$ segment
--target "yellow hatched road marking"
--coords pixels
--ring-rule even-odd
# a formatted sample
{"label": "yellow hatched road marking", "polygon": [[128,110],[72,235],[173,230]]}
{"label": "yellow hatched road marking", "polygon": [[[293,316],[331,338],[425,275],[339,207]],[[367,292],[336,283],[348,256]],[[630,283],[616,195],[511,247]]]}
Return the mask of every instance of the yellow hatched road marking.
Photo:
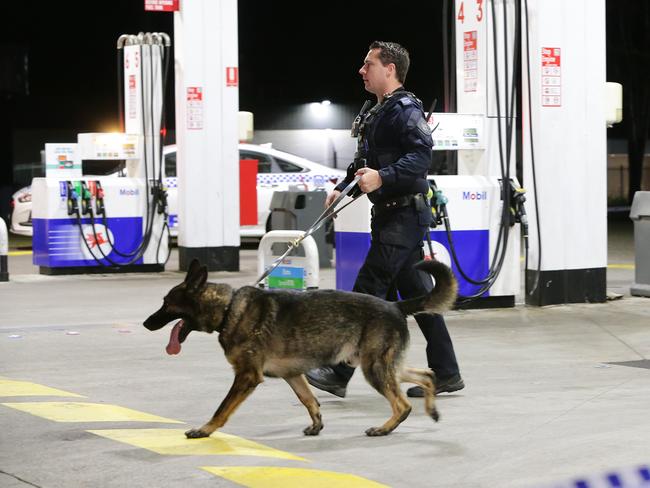
{"label": "yellow hatched road marking", "polygon": [[255,456],[303,461],[307,460],[289,453],[256,443],[252,441],[220,432],[215,432],[209,438],[193,439],[187,439],[182,429],[104,429],[100,430],[89,430],[90,433],[141,448],[147,449],[162,455],[221,455],[244,456]]}
{"label": "yellow hatched road marking", "polygon": [[81,395],[76,394],[34,383],[29,382],[5,379],[0,378],[0,397],[27,396],[51,396],[70,397],[85,398]]}
{"label": "yellow hatched road marking", "polygon": [[607,268],[618,269],[627,269],[631,270],[635,269],[635,265],[633,264],[608,264]]}
{"label": "yellow hatched road marking", "polygon": [[302,488],[306,487],[313,488],[387,488],[387,485],[376,482],[354,475],[334,472],[300,468],[270,467],[208,467],[202,467],[202,469],[218,476],[250,488]]}
{"label": "yellow hatched road marking", "polygon": [[182,422],[114,405],[106,404],[75,402],[31,402],[27,403],[2,403],[2,405],[35,415],[50,420],[60,422],[113,422],[134,421],[167,423],[182,424]]}
{"label": "yellow hatched road marking", "polygon": [[[164,455],[207,455],[252,456],[310,462],[304,458],[229,434],[218,432],[207,438],[199,439],[186,439],[183,429],[99,429],[86,432]],[[355,475],[311,469],[276,467],[208,467],[201,468],[215,475],[250,488],[302,488],[306,486],[313,488],[387,488],[387,486]],[[1,405],[57,422],[119,422],[128,421],[182,424],[182,422],[115,405],[84,402],[6,402]],[[53,396],[84,397],[76,394],[29,382],[13,380],[0,376],[0,396]]]}
{"label": "yellow hatched road marking", "polygon": [[31,255],[34,253],[31,251],[9,251],[8,254],[8,256],[18,256]]}

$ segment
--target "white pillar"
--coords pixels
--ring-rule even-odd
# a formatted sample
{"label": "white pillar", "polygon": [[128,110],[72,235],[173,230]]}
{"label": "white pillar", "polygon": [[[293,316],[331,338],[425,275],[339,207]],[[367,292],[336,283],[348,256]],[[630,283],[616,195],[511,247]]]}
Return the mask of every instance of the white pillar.
{"label": "white pillar", "polygon": [[180,11],[174,13],[177,160],[178,174],[179,234],[178,238],[180,270],[187,270],[192,258],[197,258],[211,270],[239,271],[239,172],[238,137],[238,57],[237,0],[181,0]]}
{"label": "white pillar", "polygon": [[[523,38],[523,127],[524,183],[529,195],[527,209],[530,221],[530,251],[527,271],[527,303],[538,305],[583,302],[601,302],[606,300],[607,235],[605,85],[606,81],[605,0],[529,0],[529,27],[524,24],[523,29],[528,28],[530,39],[530,72],[535,169],[538,193],[534,195],[531,160],[526,65],[527,47]],[[541,266],[537,266],[539,255],[537,220],[532,202],[533,195],[538,204],[541,244]]]}
{"label": "white pillar", "polygon": [[[452,228],[464,229],[466,225],[477,225],[475,217],[485,212],[489,216],[488,221],[467,229],[488,233],[488,250],[481,258],[480,272],[465,269],[466,273],[475,279],[485,278],[492,269],[494,258],[502,253],[505,245],[504,261],[498,276],[488,293],[491,300],[500,306],[512,306],[520,289],[520,229],[518,224],[511,227],[506,224],[508,234],[506,242],[501,241],[503,202],[500,189],[506,170],[512,180],[516,180],[516,153],[515,130],[507,138],[507,123],[511,113],[513,128],[517,122],[517,111],[510,108],[512,101],[514,36],[516,23],[515,12],[515,0],[455,0],[457,110],[459,114],[474,114],[483,119],[483,124],[478,129],[485,149],[458,149],[458,175],[464,177],[460,182],[470,182],[473,176],[473,187],[484,189],[486,197],[472,202],[475,207],[460,218],[463,199],[451,200],[448,207]],[[506,143],[510,140],[510,153],[508,158]],[[461,289],[466,287],[465,280],[461,278]],[[465,289],[476,291],[478,287],[470,286]],[[463,266],[464,255],[458,259]],[[493,36],[496,29],[496,44]],[[514,96],[514,105],[519,102]]]}

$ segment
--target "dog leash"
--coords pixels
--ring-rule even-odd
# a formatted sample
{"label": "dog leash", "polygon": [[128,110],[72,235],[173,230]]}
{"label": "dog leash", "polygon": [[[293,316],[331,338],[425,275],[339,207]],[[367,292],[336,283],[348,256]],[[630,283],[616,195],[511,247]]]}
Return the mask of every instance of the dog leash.
{"label": "dog leash", "polygon": [[340,213],[345,208],[356,200],[360,196],[364,193],[360,193],[339,209],[335,209],[343,199],[351,191],[361,178],[361,175],[354,178],[345,188],[329,207],[325,209],[308,230],[306,230],[302,236],[289,242],[289,247],[285,253],[274,261],[271,265],[252,286],[256,286],[261,282],[290,254],[290,252],[297,248],[304,239],[311,235],[321,227],[326,222]]}

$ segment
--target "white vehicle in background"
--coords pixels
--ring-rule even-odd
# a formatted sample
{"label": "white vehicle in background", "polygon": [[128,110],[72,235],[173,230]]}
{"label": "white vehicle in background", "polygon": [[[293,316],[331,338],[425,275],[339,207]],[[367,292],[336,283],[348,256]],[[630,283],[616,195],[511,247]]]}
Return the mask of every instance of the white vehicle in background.
{"label": "white vehicle in background", "polygon": [[[294,189],[306,191],[320,190],[330,192],[336,184],[337,180],[345,177],[345,171],[325,166],[286,152],[276,150],[267,145],[241,144],[239,146],[240,159],[253,159],[258,161],[257,188],[257,225],[241,226],[240,237],[248,237],[261,238],[268,229],[270,218],[269,206],[274,192]],[[178,234],[178,218],[177,193],[178,189],[176,167],[176,145],[164,146],[163,153],[165,164],[165,185],[168,190],[169,227],[172,237]],[[31,187],[27,186],[17,191],[12,198],[11,233],[32,236],[31,213]],[[119,173],[113,173],[114,177],[119,177]]]}
{"label": "white vehicle in background", "polygon": [[17,190],[12,196],[11,205],[12,209],[10,227],[11,232],[18,235],[32,236],[32,232],[31,211],[32,207],[31,198],[31,185]]}
{"label": "white vehicle in background", "polygon": [[[275,191],[287,191],[293,189],[305,191],[321,190],[328,192],[332,191],[338,180],[345,177],[344,171],[319,164],[295,155],[274,149],[269,146],[239,143],[239,151],[240,159],[258,160],[257,185],[257,225],[245,225],[240,227],[240,236],[260,238],[269,230],[271,199]],[[177,208],[176,145],[165,146],[163,152],[165,163],[165,183],[168,189],[168,198],[170,231],[173,237],[178,233]]]}

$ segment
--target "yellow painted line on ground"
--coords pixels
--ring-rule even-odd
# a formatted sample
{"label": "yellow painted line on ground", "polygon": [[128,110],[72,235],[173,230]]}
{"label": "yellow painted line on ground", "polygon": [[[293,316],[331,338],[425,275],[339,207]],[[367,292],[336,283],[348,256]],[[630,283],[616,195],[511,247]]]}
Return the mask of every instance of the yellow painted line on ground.
{"label": "yellow painted line on ground", "polygon": [[2,405],[53,421],[60,422],[152,422],[181,424],[182,422],[114,405],[105,404],[74,402],[29,402],[27,403],[2,403]]}
{"label": "yellow painted line on ground", "polygon": [[389,488],[385,485],[354,475],[334,472],[300,468],[270,467],[208,467],[202,469],[218,476],[250,488],[302,488],[306,487],[313,488]]}
{"label": "yellow painted line on ground", "polygon": [[608,264],[607,268],[618,269],[627,269],[631,270],[635,269],[635,265],[631,264]]}
{"label": "yellow painted line on ground", "polygon": [[22,381],[4,379],[0,378],[0,397],[29,396],[51,396],[70,397],[85,398],[81,395],[76,394],[34,383]]}
{"label": "yellow painted line on ground", "polygon": [[8,254],[8,256],[18,256],[31,255],[34,253],[31,251],[9,251]]}
{"label": "yellow painted line on ground", "polygon": [[104,429],[102,430],[89,430],[88,432],[137,447],[142,448],[164,455],[218,455],[241,456],[254,456],[302,461],[308,461],[304,458],[238,437],[220,432],[215,432],[209,438],[193,439],[187,439],[183,429]]}

